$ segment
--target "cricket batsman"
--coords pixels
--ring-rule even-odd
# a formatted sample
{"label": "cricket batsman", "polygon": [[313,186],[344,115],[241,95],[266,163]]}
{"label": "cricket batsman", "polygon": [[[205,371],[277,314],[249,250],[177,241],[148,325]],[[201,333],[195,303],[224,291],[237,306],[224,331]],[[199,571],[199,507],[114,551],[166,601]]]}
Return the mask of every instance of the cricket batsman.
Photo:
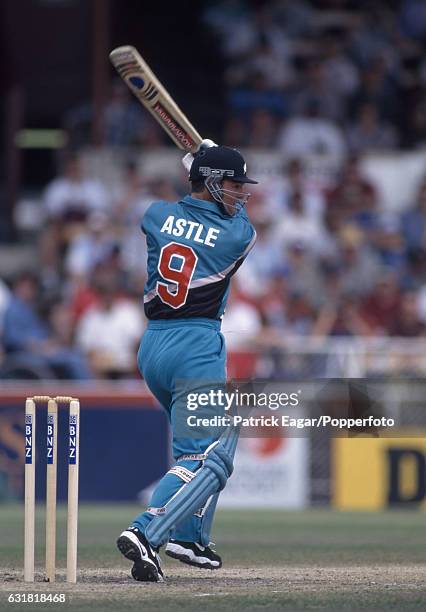
{"label": "cricket batsman", "polygon": [[137,581],[164,581],[158,553],[160,547],[166,545],[166,554],[185,563],[201,568],[216,569],[222,567],[221,557],[210,547],[210,534],[218,497],[232,472],[237,437],[232,436],[211,438],[179,436],[176,427],[182,405],[177,400],[177,380],[213,380],[224,384],[226,380],[226,356],[224,338],[220,330],[232,276],[239,268],[255,243],[256,233],[244,209],[250,194],[245,189],[245,184],[258,182],[247,177],[244,157],[236,150],[223,145],[199,149],[190,168],[191,194],[174,203],[163,201],[153,203],[144,214],[142,229],[146,236],[148,252],[148,277],[144,292],[144,308],[148,323],[138,353],[138,367],[152,392],[169,415],[172,431],[174,465],[157,484],[147,510],[136,517],[128,528],[123,531],[116,542],[120,552],[133,563],[132,576]]}

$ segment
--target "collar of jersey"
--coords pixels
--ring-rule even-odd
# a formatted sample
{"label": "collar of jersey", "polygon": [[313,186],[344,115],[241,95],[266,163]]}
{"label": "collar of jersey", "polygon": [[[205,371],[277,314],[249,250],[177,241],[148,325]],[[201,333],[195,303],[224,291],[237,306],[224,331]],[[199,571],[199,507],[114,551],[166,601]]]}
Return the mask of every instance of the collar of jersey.
{"label": "collar of jersey", "polygon": [[222,217],[226,216],[222,212],[219,207],[216,203],[205,200],[197,199],[187,194],[182,201],[186,204],[192,205],[205,210],[208,210],[217,214]]}

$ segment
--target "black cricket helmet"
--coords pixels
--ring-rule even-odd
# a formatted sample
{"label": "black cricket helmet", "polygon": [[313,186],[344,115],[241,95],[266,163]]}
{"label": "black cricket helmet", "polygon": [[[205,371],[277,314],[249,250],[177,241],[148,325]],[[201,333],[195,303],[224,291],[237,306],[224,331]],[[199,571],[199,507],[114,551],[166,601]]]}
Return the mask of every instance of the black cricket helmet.
{"label": "black cricket helmet", "polygon": [[231,180],[235,182],[257,184],[258,182],[246,176],[246,164],[244,159],[240,152],[233,148],[222,146],[214,146],[203,149],[197,153],[191,166],[189,177],[189,181],[195,181],[213,177]]}

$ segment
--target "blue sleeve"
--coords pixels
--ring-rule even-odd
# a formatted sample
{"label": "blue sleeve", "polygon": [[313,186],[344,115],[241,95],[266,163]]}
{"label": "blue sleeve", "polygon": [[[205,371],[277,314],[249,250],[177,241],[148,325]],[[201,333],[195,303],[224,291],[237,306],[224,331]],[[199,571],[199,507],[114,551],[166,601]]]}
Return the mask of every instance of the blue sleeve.
{"label": "blue sleeve", "polygon": [[142,219],[141,226],[143,233],[147,234],[150,230],[152,222],[161,212],[163,210],[165,202],[161,201],[157,201],[150,204],[145,213]]}
{"label": "blue sleeve", "polygon": [[253,247],[256,241],[257,235],[255,230],[249,219],[247,214],[244,208],[243,208],[238,215],[240,219],[240,233],[239,231],[240,240],[239,249],[240,253],[237,257],[243,257],[245,258]]}
{"label": "blue sleeve", "polygon": [[15,300],[14,299],[7,309],[4,316],[3,341],[8,350],[24,350],[31,340],[45,340],[48,336],[47,330],[43,324],[38,318],[36,314],[27,306]]}
{"label": "blue sleeve", "polygon": [[153,202],[146,210],[142,219],[141,225],[141,229],[144,234],[147,234],[149,222],[150,214],[150,212],[153,206]]}

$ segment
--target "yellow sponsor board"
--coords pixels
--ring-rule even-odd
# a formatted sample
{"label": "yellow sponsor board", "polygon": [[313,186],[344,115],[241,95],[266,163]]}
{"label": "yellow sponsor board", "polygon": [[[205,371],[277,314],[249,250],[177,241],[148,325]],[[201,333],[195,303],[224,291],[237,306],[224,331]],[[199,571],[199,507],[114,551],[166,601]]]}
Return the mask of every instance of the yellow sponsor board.
{"label": "yellow sponsor board", "polygon": [[426,430],[416,431],[414,437],[407,437],[411,432],[399,432],[405,437],[383,437],[377,438],[365,437],[337,438],[332,441],[332,498],[334,507],[344,510],[377,510],[389,507],[411,507],[426,510]]}

